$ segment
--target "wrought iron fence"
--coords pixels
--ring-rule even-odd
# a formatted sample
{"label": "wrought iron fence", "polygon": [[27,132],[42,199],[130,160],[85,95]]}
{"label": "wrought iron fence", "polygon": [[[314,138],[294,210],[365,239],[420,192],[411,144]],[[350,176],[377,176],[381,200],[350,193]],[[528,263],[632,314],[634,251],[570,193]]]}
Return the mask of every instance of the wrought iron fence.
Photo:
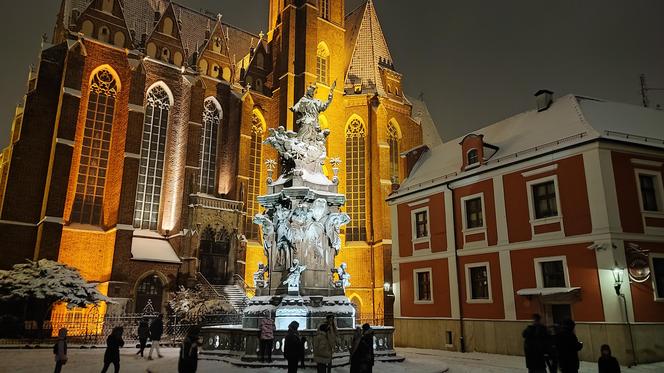
{"label": "wrought iron fence", "polygon": [[383,314],[365,313],[361,313],[356,315],[356,326],[360,326],[366,323],[370,324],[372,326],[385,326],[385,318]]}

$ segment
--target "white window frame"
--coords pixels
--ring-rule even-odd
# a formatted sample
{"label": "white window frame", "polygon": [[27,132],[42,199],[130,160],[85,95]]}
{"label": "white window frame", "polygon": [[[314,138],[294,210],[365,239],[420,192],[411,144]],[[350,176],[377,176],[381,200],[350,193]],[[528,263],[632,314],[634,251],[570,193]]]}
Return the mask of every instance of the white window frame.
{"label": "white window frame", "polygon": [[[430,219],[429,206],[423,207],[411,210],[411,228],[412,240],[413,244],[428,242],[430,241],[431,233],[431,223]],[[427,236],[423,237],[417,237],[417,226],[416,215],[422,212],[426,212],[427,222]]]}
{"label": "white window frame", "polygon": [[[427,268],[419,268],[413,270],[414,304],[434,304],[433,272],[431,267]],[[429,272],[429,278],[430,282],[429,286],[430,292],[430,300],[419,300],[419,292],[418,273],[425,273]]]}
{"label": "white window frame", "polygon": [[[473,304],[482,304],[493,303],[491,274],[490,267],[490,262],[478,262],[476,263],[471,263],[465,264],[466,296],[466,303]],[[478,268],[480,267],[486,267],[487,275],[488,299],[476,299],[472,298],[472,291],[470,273],[471,268]]]}
{"label": "white window frame", "polygon": [[[466,169],[467,170],[480,166],[482,162],[481,162],[479,149],[478,149],[474,147],[468,150],[465,155]],[[469,163],[469,157],[468,157],[471,151],[476,151],[477,155],[477,161],[473,163]]]}
{"label": "white window frame", "polygon": [[[660,172],[654,170],[644,169],[635,169],[635,173],[637,188],[639,199],[639,205],[640,211],[644,214],[664,215],[664,185],[662,181],[662,177]],[[643,197],[641,189],[640,175],[649,176],[654,176],[657,184],[656,187],[657,196],[656,194],[658,210],[656,211],[648,211],[644,210],[643,203]]]}
{"label": "white window frame", "polygon": [[535,269],[536,279],[537,288],[544,288],[544,281],[541,264],[547,262],[562,261],[566,288],[571,288],[569,273],[566,256],[553,256],[551,257],[542,257],[534,258],[534,265]]}
{"label": "white window frame", "polygon": [[[654,264],[654,260],[655,258],[664,260],[664,253],[656,253],[652,252],[649,254],[650,258],[649,259],[651,271],[651,278],[653,290],[654,302],[664,302],[664,294],[659,294],[657,289],[656,282],[656,276]],[[661,275],[664,276],[664,274]]]}
{"label": "white window frame", "polygon": [[[481,192],[476,194],[467,196],[461,198],[462,217],[463,227],[463,233],[478,233],[486,230],[487,226],[486,213],[484,193]],[[466,210],[466,202],[480,197],[482,208],[482,218],[483,226],[480,227],[468,228],[468,224]]]}
{"label": "white window frame", "polygon": [[[564,236],[564,229],[559,184],[557,174],[549,176],[527,181],[526,185],[528,201],[529,213],[532,237],[548,237],[546,238]],[[533,186],[553,181],[556,195],[556,206],[558,214],[559,215],[546,218],[536,218],[536,211],[533,190]],[[560,223],[560,229],[559,231],[537,234],[535,230],[537,226],[552,224],[554,223]]]}

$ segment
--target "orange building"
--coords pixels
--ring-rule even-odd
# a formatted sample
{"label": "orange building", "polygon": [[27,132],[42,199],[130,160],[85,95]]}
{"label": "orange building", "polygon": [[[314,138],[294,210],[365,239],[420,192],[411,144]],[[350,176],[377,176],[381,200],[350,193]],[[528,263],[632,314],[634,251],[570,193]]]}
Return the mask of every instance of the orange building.
{"label": "orange building", "polygon": [[404,346],[510,354],[523,354],[522,332],[534,313],[540,313],[550,326],[570,317],[577,322],[577,336],[585,343],[581,358],[596,361],[601,344],[609,343],[622,363],[664,360],[664,245],[664,185],[661,180],[664,169],[664,112],[572,95],[552,101],[550,92],[538,92],[538,110],[523,113],[431,149],[419,148],[406,155],[411,171],[398,190],[389,197],[393,226],[393,262],[396,330],[395,343]]}
{"label": "orange building", "polygon": [[252,276],[263,256],[258,229],[251,219],[260,210],[256,198],[266,190],[266,159],[276,159],[277,153],[262,143],[271,128],[294,126],[293,114],[288,110],[312,82],[318,84],[318,96],[326,98],[335,80],[334,103],[320,120],[331,132],[328,155],[340,158],[340,191],[348,195],[347,211],[354,221],[345,229],[345,248],[338,260],[347,262],[354,279],[349,295],[365,318],[382,318],[386,312],[383,283],[392,281],[388,263],[391,256],[390,222],[385,199],[405,171],[399,153],[424,143],[441,142],[423,103],[404,97],[401,74],[395,67],[371,0],[347,14],[342,0],[266,1],[270,11],[268,34],[246,32],[215,17],[166,0],[63,0],[51,44],[44,44],[37,70],[30,74],[26,96],[14,122],[11,143],[2,156],[0,230],[2,268],[34,257],[58,260],[80,269],[86,279],[103,284],[102,289],[120,305],[110,307],[112,312],[141,312],[150,302],[157,309],[165,307],[168,292],[183,284],[203,283],[222,295],[250,289]]}

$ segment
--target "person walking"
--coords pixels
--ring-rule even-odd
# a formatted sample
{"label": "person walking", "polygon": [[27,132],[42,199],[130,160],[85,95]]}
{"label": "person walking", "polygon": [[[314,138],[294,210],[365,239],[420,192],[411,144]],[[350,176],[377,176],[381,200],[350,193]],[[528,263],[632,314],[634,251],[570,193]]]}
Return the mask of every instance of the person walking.
{"label": "person walking", "polygon": [[53,347],[53,352],[55,360],[55,368],[54,373],[60,373],[63,365],[65,365],[67,361],[67,328],[61,328],[58,333],[58,339]]}
{"label": "person walking", "polygon": [[556,337],[556,346],[558,354],[558,359],[559,367],[562,373],[578,373],[580,362],[579,364],[578,352],[583,348],[583,344],[579,341],[574,331],[575,327],[575,322],[571,320],[565,320],[562,325],[560,332]]}
{"label": "person walking", "polygon": [[284,343],[284,357],[287,361],[288,365],[288,373],[296,373],[298,370],[298,364],[302,361],[303,363],[304,351],[304,347],[298,331],[299,323],[294,321],[289,324],[287,334]]}
{"label": "person walking", "polygon": [[275,326],[274,320],[272,320],[270,311],[266,310],[263,312],[263,316],[260,321],[260,344],[259,349],[260,353],[259,360],[262,362],[266,362],[265,358],[267,354],[267,362],[270,363],[272,362],[272,352],[274,340],[274,336]]}
{"label": "person walking", "polygon": [[147,318],[142,318],[140,322],[137,330],[137,334],[139,339],[139,351],[135,354],[144,357],[144,352],[150,332],[149,324]]}
{"label": "person walking", "polygon": [[549,337],[548,331],[541,321],[541,316],[538,314],[534,314],[532,318],[533,323],[530,325],[523,331],[522,336],[524,339],[524,351],[527,369],[529,373],[546,373],[546,355],[548,351]]}
{"label": "person walking", "polygon": [[317,373],[327,373],[331,368],[332,361],[335,344],[335,335],[330,326],[327,322],[323,322],[319,327],[316,335],[314,339],[314,361],[317,365]]}
{"label": "person walking", "polygon": [[601,355],[598,361],[598,373],[620,373],[621,369],[618,360],[612,356],[611,350],[609,345],[605,344],[600,348]]}
{"label": "person walking", "polygon": [[362,336],[362,328],[358,325],[355,330],[349,352],[350,356],[350,373],[360,373],[360,362],[359,355],[357,352]]}
{"label": "person walking", "polygon": [[159,314],[156,319],[151,322],[150,327],[150,338],[152,342],[151,347],[149,353],[148,360],[152,360],[152,355],[154,350],[156,349],[156,352],[159,358],[163,357],[160,352],[160,341],[163,334],[164,325],[163,324],[163,315]]}
{"label": "person walking", "polygon": [[178,363],[178,373],[196,373],[198,360],[198,349],[200,345],[199,338],[199,327],[192,327],[189,331],[186,338],[182,343]]}
{"label": "person walking", "polygon": [[106,373],[111,363],[114,365],[114,372],[117,373],[120,371],[120,354],[119,349],[124,346],[124,340],[122,339],[123,329],[122,327],[115,327],[110,334],[107,339],[107,347],[104,356],[104,364],[101,373]]}
{"label": "person walking", "polygon": [[362,327],[362,336],[356,352],[358,356],[359,364],[359,373],[372,373],[374,362],[374,332],[368,323],[365,323]]}

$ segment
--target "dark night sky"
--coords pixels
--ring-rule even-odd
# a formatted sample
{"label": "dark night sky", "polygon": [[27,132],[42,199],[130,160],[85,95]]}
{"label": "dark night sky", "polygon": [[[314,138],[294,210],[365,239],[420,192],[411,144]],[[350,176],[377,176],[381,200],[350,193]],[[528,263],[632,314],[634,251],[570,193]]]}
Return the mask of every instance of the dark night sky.
{"label": "dark night sky", "polygon": [[[447,140],[534,107],[533,93],[540,88],[549,88],[559,95],[573,93],[635,104],[641,104],[638,75],[645,72],[651,85],[664,87],[664,0],[569,0],[547,1],[519,0],[466,0],[462,1],[430,0],[396,1],[374,0],[398,70],[405,74],[406,93],[417,96],[422,91],[441,132]],[[0,146],[6,144],[14,108],[24,92],[28,65],[36,60],[42,33],[51,34],[60,0],[0,1],[0,13],[5,17],[0,24],[0,41],[3,51],[0,63]],[[255,32],[266,29],[267,19],[267,0],[181,0],[180,2],[196,9],[203,8],[222,13],[227,22]],[[664,104],[664,93],[652,92],[651,102]],[[347,0],[347,11],[359,4],[361,0]]]}

